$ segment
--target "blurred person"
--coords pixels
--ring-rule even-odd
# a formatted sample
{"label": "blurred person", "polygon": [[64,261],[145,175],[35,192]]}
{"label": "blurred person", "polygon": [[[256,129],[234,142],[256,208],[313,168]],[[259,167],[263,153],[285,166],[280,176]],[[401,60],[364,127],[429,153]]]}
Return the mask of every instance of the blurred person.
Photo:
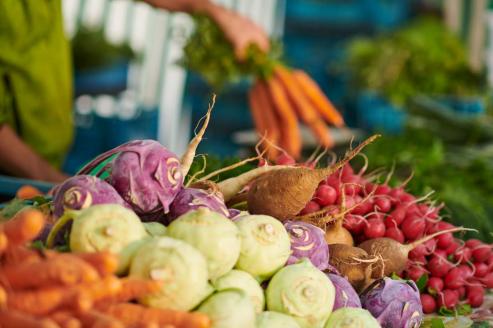
{"label": "blurred person", "polygon": [[[74,130],[72,118],[72,80],[71,59],[69,43],[64,33],[61,0],[0,0],[0,171],[9,175],[52,182],[60,182],[68,177],[59,170],[72,142]],[[207,15],[217,23],[231,43],[239,60],[245,58],[247,45],[254,43],[262,50],[267,51],[269,47],[268,37],[262,29],[250,20],[208,0],[141,0],[155,7],[173,12],[200,13]]]}

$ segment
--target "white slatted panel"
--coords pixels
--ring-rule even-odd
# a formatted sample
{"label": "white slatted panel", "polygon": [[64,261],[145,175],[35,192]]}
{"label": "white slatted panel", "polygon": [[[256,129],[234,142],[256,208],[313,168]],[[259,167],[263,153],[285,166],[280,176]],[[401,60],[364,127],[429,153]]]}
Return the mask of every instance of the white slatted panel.
{"label": "white slatted panel", "polygon": [[[158,106],[160,111],[159,119],[158,140],[176,153],[182,153],[188,141],[190,126],[190,113],[182,110],[182,102],[186,76],[186,72],[175,63],[181,58],[185,37],[193,28],[190,18],[183,14],[170,14],[162,10],[157,10],[144,3],[125,0],[63,0],[65,27],[68,35],[73,36],[80,25],[91,27],[103,26],[108,41],[118,43],[126,40],[141,57],[141,62],[131,65],[128,88],[118,106],[104,96],[94,101],[98,108],[96,110],[104,115],[110,115],[112,110],[125,111],[116,115],[123,117],[131,116],[132,101],[145,109]],[[216,2],[233,9],[251,18],[269,32],[278,33],[282,22],[283,13],[279,13],[281,0],[218,0]]]}

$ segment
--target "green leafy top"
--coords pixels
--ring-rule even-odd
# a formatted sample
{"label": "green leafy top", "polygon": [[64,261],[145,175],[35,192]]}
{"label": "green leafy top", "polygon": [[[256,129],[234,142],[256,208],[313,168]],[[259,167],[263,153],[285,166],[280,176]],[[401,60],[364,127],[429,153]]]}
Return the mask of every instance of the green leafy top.
{"label": "green leafy top", "polygon": [[271,72],[274,65],[278,61],[281,54],[281,48],[279,43],[273,42],[271,45],[271,50],[266,54],[262,52],[255,46],[249,46],[246,58],[242,63],[237,60],[232,46],[215,22],[205,15],[196,15],[193,17],[195,25],[194,33],[190,36],[184,49],[184,57],[181,62],[187,69],[199,73],[213,88],[217,92],[222,90],[227,84],[239,82],[241,79],[252,76],[268,76]]}
{"label": "green leafy top", "polygon": [[466,95],[477,94],[481,86],[481,77],[469,69],[465,49],[461,41],[440,22],[431,18],[422,18],[395,32],[372,39],[357,39],[350,44],[349,51],[348,68],[352,75],[355,83],[360,87],[381,92],[395,104],[405,104],[409,98],[422,93],[429,94],[443,94]]}

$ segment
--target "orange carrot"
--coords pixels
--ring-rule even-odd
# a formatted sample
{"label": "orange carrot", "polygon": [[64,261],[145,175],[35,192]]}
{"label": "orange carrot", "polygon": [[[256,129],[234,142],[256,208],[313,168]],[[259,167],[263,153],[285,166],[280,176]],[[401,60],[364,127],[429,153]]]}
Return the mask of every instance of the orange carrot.
{"label": "orange carrot", "polygon": [[282,65],[277,65],[274,69],[275,74],[275,78],[279,80],[295,109],[298,115],[305,123],[309,124],[319,119],[318,113],[310,101],[305,95],[299,86],[295,76]]}
{"label": "orange carrot", "polygon": [[74,318],[74,314],[68,311],[57,311],[57,312],[50,314],[49,318],[59,325],[60,327],[61,328],[78,328],[82,327],[82,323],[75,317]]}
{"label": "orange carrot", "polygon": [[0,327],[5,328],[58,328],[59,326],[52,320],[44,318],[43,319],[37,318],[26,313],[24,313],[14,310],[8,309],[10,310],[0,311]]}
{"label": "orange carrot", "polygon": [[5,289],[0,286],[0,310],[4,310],[2,309],[6,308],[7,302],[7,294],[5,290]]}
{"label": "orange carrot", "polygon": [[41,211],[33,209],[25,209],[16,214],[11,220],[5,222],[0,228],[5,234],[9,243],[9,247],[17,245],[22,245],[29,241],[33,240],[42,230],[45,223],[45,218]]}
{"label": "orange carrot", "polygon": [[8,240],[6,235],[1,230],[0,232],[0,255],[3,254],[6,250],[8,246]]}
{"label": "orange carrot", "polygon": [[95,303],[104,299],[110,299],[116,295],[121,291],[122,286],[122,282],[115,276],[108,276],[101,279],[93,282],[85,283],[74,286],[70,288],[80,293],[84,293],[89,295],[90,299]]}
{"label": "orange carrot", "polygon": [[98,273],[94,268],[84,261],[70,254],[61,254],[41,261],[29,262],[24,262],[17,265],[8,266],[4,267],[0,273],[0,281],[3,285],[8,286],[14,289],[18,289],[38,287],[45,287],[57,285],[71,285],[84,282],[90,282],[98,279]]}
{"label": "orange carrot", "polygon": [[318,85],[308,74],[301,70],[294,70],[293,75],[296,79],[298,83],[299,88],[304,91],[305,95],[310,99],[314,106],[324,118],[328,122],[333,124],[337,127],[341,127],[344,126],[344,120],[340,114],[323,92]]}
{"label": "orange carrot", "polygon": [[301,149],[302,147],[300,133],[297,120],[296,115],[287,98],[287,96],[282,86],[278,80],[274,78],[267,79],[267,84],[259,83],[262,88],[267,88],[268,92],[276,110],[277,115],[280,120],[281,136],[282,140],[281,145],[292,157],[296,159],[300,157]]}
{"label": "orange carrot", "polygon": [[[249,92],[249,99],[250,107],[256,128],[259,134],[266,137],[269,142],[274,145],[278,144],[280,137],[280,133],[273,106],[265,89],[260,86],[258,81],[253,86]],[[267,152],[268,158],[273,159],[277,158],[278,150],[274,147],[267,147]]]}
{"label": "orange carrot", "polygon": [[34,315],[45,315],[59,309],[67,309],[86,310],[92,306],[92,301],[87,293],[65,287],[50,287],[34,290],[9,292],[7,296],[7,306],[9,309],[14,309]]}
{"label": "orange carrot", "polygon": [[142,322],[154,322],[158,323],[160,327],[167,325],[175,326],[178,328],[208,328],[211,324],[210,320],[206,315],[199,313],[191,313],[180,311],[167,310],[152,308],[147,308],[140,305],[129,303],[110,304],[104,311],[104,312],[118,319],[126,325],[133,325]]}
{"label": "orange carrot", "polygon": [[17,246],[13,247],[8,247],[3,256],[1,260],[1,264],[5,266],[15,265],[17,264],[31,262],[41,261],[42,258],[39,252],[28,248],[24,246]]}
{"label": "orange carrot", "polygon": [[120,279],[121,285],[120,291],[110,297],[102,299],[100,303],[106,304],[109,302],[115,303],[126,302],[134,300],[145,295],[155,293],[159,291],[162,286],[162,282],[158,281],[150,280],[145,280],[130,278],[123,278],[125,279]]}
{"label": "orange carrot", "polygon": [[37,188],[30,185],[23,185],[17,190],[16,197],[20,199],[31,199],[37,196],[41,196],[42,192],[38,189]]}
{"label": "orange carrot", "polygon": [[115,255],[108,252],[99,252],[95,253],[74,253],[72,254],[88,263],[94,267],[102,277],[112,274],[117,270],[118,264],[118,257]]}
{"label": "orange carrot", "polygon": [[88,310],[90,311],[81,312],[76,315],[84,327],[99,328],[123,328],[126,326],[117,319],[112,317],[108,315],[95,310]]}
{"label": "orange carrot", "polygon": [[327,148],[330,148],[334,146],[334,142],[330,134],[330,130],[322,120],[314,120],[316,121],[310,123],[309,126],[311,130],[321,145]]}

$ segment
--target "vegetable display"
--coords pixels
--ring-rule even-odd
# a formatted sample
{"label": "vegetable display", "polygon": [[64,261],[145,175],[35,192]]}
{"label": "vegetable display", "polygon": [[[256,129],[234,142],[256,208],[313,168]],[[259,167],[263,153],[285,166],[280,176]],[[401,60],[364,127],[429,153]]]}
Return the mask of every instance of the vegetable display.
{"label": "vegetable display", "polygon": [[[32,192],[33,198],[15,200],[0,212],[0,322],[15,327],[84,327],[107,326],[124,327],[157,326],[183,328],[279,326],[307,328],[379,326],[385,327],[418,327],[423,321],[424,314],[461,316],[468,315],[474,320],[490,316],[487,290],[493,288],[493,253],[490,245],[478,239],[459,240],[456,234],[469,229],[447,223],[441,215],[442,206],[428,196],[417,197],[405,190],[405,184],[391,187],[389,176],[381,183],[376,173],[366,174],[366,164],[357,172],[348,162],[377,137],[369,138],[326,167],[317,167],[316,155],[304,163],[296,163],[283,156],[276,165],[259,155],[258,167],[219,181],[208,180],[249,160],[202,175],[196,172],[186,177],[198,144],[204,133],[203,127],[175,166],[181,177],[175,193],[165,184],[167,199],[146,211],[134,208],[139,199],[153,199],[163,193],[153,184],[161,178],[158,174],[145,190],[133,189],[132,193],[141,193],[133,204],[83,202],[80,208],[64,205],[57,208],[63,212],[54,216],[57,200]],[[114,170],[107,170],[119,160],[138,163],[141,159],[125,156],[128,143],[96,159],[89,167],[97,163],[102,170],[90,171],[105,180],[95,180],[82,175],[79,181],[97,181],[89,186],[82,184],[89,198],[112,189]],[[128,154],[145,154],[142,167],[132,169],[153,168],[162,173],[162,164],[177,157],[163,147],[136,141],[130,147],[145,148]],[[70,186],[80,178],[73,178],[53,190],[63,196],[70,193],[62,186]],[[55,240],[68,223],[72,223],[70,231],[58,244]],[[182,214],[171,219],[165,209],[164,202]],[[122,200],[127,198],[120,188],[114,188]],[[249,211],[231,210],[239,203]],[[49,231],[46,244],[39,236]],[[344,228],[351,238],[341,238]],[[214,195],[212,203],[202,201]],[[203,126],[207,125],[210,108]]]}

